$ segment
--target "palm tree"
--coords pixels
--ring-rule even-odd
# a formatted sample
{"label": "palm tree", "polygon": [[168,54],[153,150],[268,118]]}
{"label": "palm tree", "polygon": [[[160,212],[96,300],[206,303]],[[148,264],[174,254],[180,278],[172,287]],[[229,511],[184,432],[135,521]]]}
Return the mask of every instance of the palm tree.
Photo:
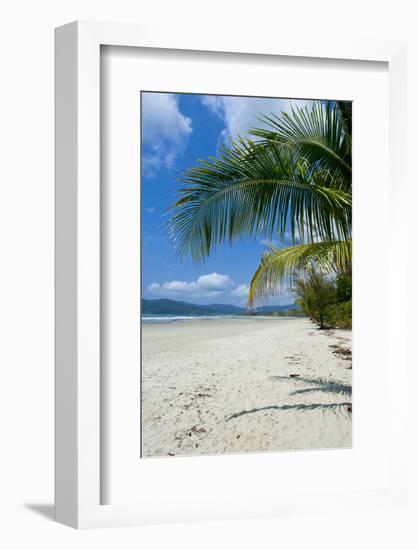
{"label": "palm tree", "polygon": [[350,102],[315,102],[311,109],[293,107],[291,114],[262,116],[263,127],[251,130],[251,138],[238,138],[229,148],[223,147],[217,159],[211,157],[186,171],[181,181],[185,184],[173,206],[169,227],[171,237],[181,257],[189,253],[196,262],[203,262],[216,247],[227,241],[231,242],[244,235],[261,236],[268,240],[283,239],[289,232],[292,246],[281,248],[270,245],[263,256],[251,282],[248,304],[253,305],[256,300],[275,292],[284,281],[291,281],[295,274],[316,269],[324,272],[349,270],[352,255],[351,238],[352,174],[351,165],[351,123]]}

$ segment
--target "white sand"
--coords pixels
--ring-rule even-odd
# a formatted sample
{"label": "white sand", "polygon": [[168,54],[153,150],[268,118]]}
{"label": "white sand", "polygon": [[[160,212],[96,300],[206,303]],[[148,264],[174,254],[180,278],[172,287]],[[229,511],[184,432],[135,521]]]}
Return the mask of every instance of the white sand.
{"label": "white sand", "polygon": [[[195,321],[143,326],[142,397],[142,415],[143,456],[207,454],[302,449],[350,447],[352,438],[351,391],[352,370],[349,358],[334,354],[337,346],[351,350],[351,331],[319,331],[313,323],[305,319],[271,320],[252,319],[245,320]],[[296,373],[300,377],[289,377]]]}

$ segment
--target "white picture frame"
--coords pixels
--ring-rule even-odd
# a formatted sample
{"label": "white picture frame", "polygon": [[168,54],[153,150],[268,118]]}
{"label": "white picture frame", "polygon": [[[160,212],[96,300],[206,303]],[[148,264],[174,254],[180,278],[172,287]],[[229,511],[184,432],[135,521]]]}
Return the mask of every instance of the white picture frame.
{"label": "white picture frame", "polygon": [[[251,36],[235,31],[216,37],[209,29],[192,29],[186,34],[167,28],[107,23],[74,22],[56,29],[56,429],[56,521],[78,528],[130,525],[149,522],[245,516],[248,511],[243,507],[227,514],[219,508],[214,511],[210,503],[188,518],[176,510],[174,502],[165,514],[149,513],[133,504],[101,505],[100,442],[101,422],[100,377],[100,47],[104,45],[236,53],[340,60],[379,61],[388,63],[389,76],[390,166],[390,184],[393,197],[400,197],[405,187],[404,163],[405,145],[405,46],[402,42],[374,41],[327,43],[323,41],[297,40],[292,43],[268,36]],[[385,491],[372,490],[355,495],[340,494],[340,499],[331,501],[331,506],[349,507],[382,505],[393,506],[403,502],[406,488],[404,440],[400,429],[390,461],[391,474]],[[322,507],[314,495],[294,495],[282,502],[258,501],[250,515],[261,515],[308,511]],[[402,398],[405,394],[406,354],[400,351],[397,359],[395,380],[390,380],[395,385],[398,415],[405,421],[405,407]],[[395,209],[396,220],[401,223],[401,208],[399,199]],[[401,249],[396,260],[400,262],[405,258],[406,250]],[[399,330],[393,337],[400,340],[405,338]]]}

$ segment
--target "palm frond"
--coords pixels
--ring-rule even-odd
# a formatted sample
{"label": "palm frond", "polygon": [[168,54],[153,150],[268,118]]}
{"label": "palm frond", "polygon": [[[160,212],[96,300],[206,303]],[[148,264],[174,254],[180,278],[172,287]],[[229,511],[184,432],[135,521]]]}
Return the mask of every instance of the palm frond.
{"label": "palm frond", "polygon": [[352,138],[352,101],[337,101],[338,106],[341,114],[344,126],[345,132],[348,138],[350,138],[350,143]]}
{"label": "palm frond", "polygon": [[195,262],[204,260],[216,246],[227,240],[232,241],[242,235],[263,236],[268,239],[281,238],[290,230],[294,243],[296,234],[300,240],[329,240],[349,238],[351,229],[351,194],[344,189],[339,174],[333,174],[326,168],[305,159],[297,159],[284,147],[276,143],[264,147],[249,140],[240,139],[231,149],[224,149],[217,159],[212,158],[199,162],[198,166],[189,169],[181,180],[187,185],[178,191],[179,196],[172,208],[172,213],[169,223],[169,233],[180,257],[190,253]]}
{"label": "palm frond", "polygon": [[336,241],[318,242],[298,245],[282,249],[272,246],[268,250],[264,255],[251,281],[248,300],[248,306],[253,307],[256,301],[277,293],[284,283],[291,284],[295,275],[315,270],[326,273],[350,270],[352,258],[352,240],[343,241]]}
{"label": "palm frond", "polygon": [[313,108],[293,106],[290,114],[284,112],[280,117],[275,114],[261,116],[260,120],[264,127],[251,129],[251,134],[260,138],[260,144],[266,144],[275,143],[284,144],[292,149],[296,154],[308,160],[311,164],[316,162],[334,172],[340,173],[343,177],[346,189],[351,189],[351,137],[344,122],[344,116],[348,117],[346,110],[342,112],[336,102],[329,101],[313,103]]}

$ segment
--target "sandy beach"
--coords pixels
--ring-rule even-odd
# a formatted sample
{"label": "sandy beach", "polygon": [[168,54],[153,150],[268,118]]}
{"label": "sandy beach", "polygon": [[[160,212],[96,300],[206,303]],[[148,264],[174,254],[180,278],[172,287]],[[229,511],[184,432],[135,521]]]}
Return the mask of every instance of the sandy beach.
{"label": "sandy beach", "polygon": [[339,330],[320,330],[308,319],[249,319],[196,320],[166,324],[144,324],[142,328],[142,453],[144,457],[350,447],[352,442],[352,404],[351,332]]}

